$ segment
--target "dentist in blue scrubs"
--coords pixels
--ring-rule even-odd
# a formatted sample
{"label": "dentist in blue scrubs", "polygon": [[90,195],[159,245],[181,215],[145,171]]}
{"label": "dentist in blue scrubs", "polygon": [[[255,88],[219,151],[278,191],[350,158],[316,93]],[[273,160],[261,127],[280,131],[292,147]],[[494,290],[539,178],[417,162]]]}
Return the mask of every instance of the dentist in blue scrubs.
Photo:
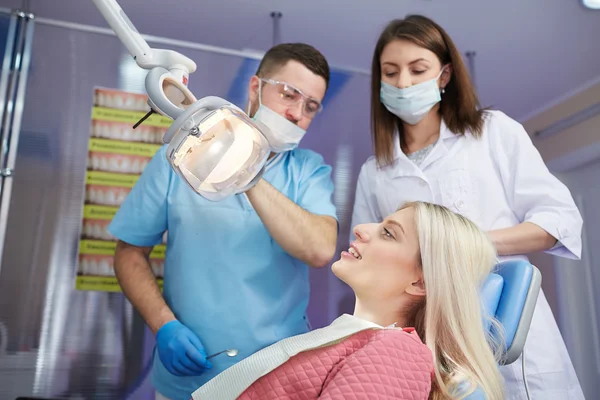
{"label": "dentist in blue scrubs", "polygon": [[[336,211],[331,199],[333,191],[331,169],[319,154],[297,146],[314,117],[321,111],[330,76],[328,64],[323,55],[311,46],[297,43],[276,45],[266,53],[255,75],[249,81],[248,115],[270,127],[274,134],[268,139],[274,151],[261,178],[244,193],[216,202],[209,201],[196,194],[170,167],[165,156],[166,146],[162,147],[148,165],[110,224],[109,232],[119,239],[114,262],[115,272],[124,293],[156,335],[152,377],[157,399],[190,400],[192,392],[225,369],[262,348],[287,337],[307,332],[309,328],[306,313],[309,297],[309,267],[319,268],[328,265],[335,252],[338,229]],[[152,247],[161,243],[164,232],[168,231],[163,295],[159,290],[148,261]],[[230,358],[223,354],[207,360],[206,355],[233,348],[239,351],[237,357]]]}

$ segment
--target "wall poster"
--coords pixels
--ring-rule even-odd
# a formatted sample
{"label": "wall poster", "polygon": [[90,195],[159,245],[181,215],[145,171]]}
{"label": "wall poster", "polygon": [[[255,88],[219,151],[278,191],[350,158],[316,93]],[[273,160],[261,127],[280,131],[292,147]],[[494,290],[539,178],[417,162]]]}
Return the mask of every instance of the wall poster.
{"label": "wall poster", "polygon": [[[133,125],[143,117],[149,110],[147,95],[103,88],[95,88],[90,131],[84,201],[79,249],[76,290],[116,292],[122,291],[114,275],[113,258],[116,246],[116,239],[109,234],[106,228],[150,160],[162,145],[162,137],[173,120],[154,113],[134,130]],[[162,244],[155,246],[150,256],[151,266],[161,290],[166,246],[166,232]]]}

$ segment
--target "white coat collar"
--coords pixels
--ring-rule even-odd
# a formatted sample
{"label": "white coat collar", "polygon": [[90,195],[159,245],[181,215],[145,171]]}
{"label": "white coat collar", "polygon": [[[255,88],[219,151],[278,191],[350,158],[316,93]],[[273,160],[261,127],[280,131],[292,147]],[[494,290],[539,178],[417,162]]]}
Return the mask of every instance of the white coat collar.
{"label": "white coat collar", "polygon": [[397,131],[394,133],[393,144],[394,166],[392,174],[394,176],[418,176],[424,178],[423,170],[429,165],[440,158],[444,156],[449,152],[446,143],[448,139],[452,139],[457,137],[447,126],[442,117],[440,127],[440,136],[433,149],[423,162],[419,168],[411,161],[408,158],[401,148],[400,144],[399,135]]}
{"label": "white coat collar", "polygon": [[[407,157],[401,149],[398,131],[395,130],[393,140],[393,150],[394,160],[399,160],[397,159],[403,158],[409,161]],[[437,143],[443,142],[447,139],[455,138],[456,134],[449,130],[442,117],[440,127],[440,136]]]}

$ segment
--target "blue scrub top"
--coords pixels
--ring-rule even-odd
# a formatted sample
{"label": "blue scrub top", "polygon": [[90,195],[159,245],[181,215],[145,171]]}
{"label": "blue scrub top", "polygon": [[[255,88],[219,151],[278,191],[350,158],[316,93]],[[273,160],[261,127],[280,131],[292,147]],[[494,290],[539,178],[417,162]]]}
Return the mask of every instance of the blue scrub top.
{"label": "blue scrub top", "polygon": [[[163,296],[176,317],[200,338],[208,355],[229,348],[239,349],[239,355],[233,359],[221,354],[211,360],[214,368],[197,377],[179,377],[171,374],[164,368],[155,350],[152,378],[154,386],[161,394],[174,400],[190,400],[192,392],[225,369],[257,351],[279,340],[309,331],[306,310],[309,299],[309,285],[308,266],[287,254],[270,235],[244,194],[230,197],[220,202],[211,202],[196,194],[171,168],[165,155],[166,145],[157,152],[120,208],[108,228],[111,234],[123,241],[138,246],[153,246],[161,243],[164,231],[168,230]],[[326,165],[320,155],[307,149],[297,149],[277,155],[268,163],[263,178],[301,207],[314,214],[331,216],[337,220],[335,207],[332,202],[333,185],[330,166]]]}

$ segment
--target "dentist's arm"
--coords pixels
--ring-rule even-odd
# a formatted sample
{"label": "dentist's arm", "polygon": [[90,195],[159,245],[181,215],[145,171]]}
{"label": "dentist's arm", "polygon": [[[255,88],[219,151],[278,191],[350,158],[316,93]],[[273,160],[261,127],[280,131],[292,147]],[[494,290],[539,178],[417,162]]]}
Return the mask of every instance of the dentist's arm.
{"label": "dentist's arm", "polygon": [[115,275],[125,295],[140,314],[155,335],[162,326],[168,322],[176,319],[173,313],[164,300],[150,266],[148,258],[153,247],[142,247],[134,246],[119,240],[115,253],[114,264]]}
{"label": "dentist's arm", "polygon": [[263,179],[260,179],[258,183],[246,193],[255,210],[269,232],[278,244],[287,252],[294,257],[313,267],[324,267],[330,262],[335,253],[338,229],[337,222],[333,217],[326,215],[316,215],[304,209],[292,201]]}
{"label": "dentist's arm", "polygon": [[539,226],[529,222],[525,222],[512,227],[490,231],[489,236],[495,245],[499,256],[520,255],[527,254],[539,251],[546,251],[557,245],[557,239],[555,238]]}
{"label": "dentist's arm", "polygon": [[165,368],[172,374],[179,376],[199,376],[208,368],[212,367],[211,363],[206,359],[206,353],[202,342],[192,331],[177,320],[174,314],[164,300],[151,270],[148,258],[153,247],[139,247],[119,241],[117,245],[114,264],[115,274],[124,293],[148,325],[156,337],[158,355]]}
{"label": "dentist's arm", "polygon": [[487,134],[490,141],[490,155],[500,173],[507,199],[514,214],[521,223],[515,226],[490,232],[500,255],[526,254],[538,251],[545,251],[550,254],[571,259],[580,259],[582,248],[581,234],[583,221],[581,215],[567,186],[558,179],[550,172],[540,154],[522,125],[503,114],[497,113]]}
{"label": "dentist's arm", "polygon": [[116,248],[114,262],[115,274],[126,296],[144,319],[154,334],[166,323],[176,318],[164,301],[149,263],[149,257],[154,246],[162,242],[162,237],[167,228],[167,192],[169,185],[171,170],[165,155],[166,146],[162,146],[153,157],[120,207],[109,225],[108,230],[113,236],[119,239]]}
{"label": "dentist's arm", "polygon": [[206,359],[205,351],[200,338],[178,320],[163,298],[151,269],[148,259],[154,246],[162,242],[162,236],[168,229],[167,195],[171,174],[171,170],[165,156],[166,146],[163,146],[151,160],[110,223],[108,231],[119,240],[116,247],[114,262],[115,275],[125,295],[144,319],[156,337],[158,355],[162,363],[171,374],[182,376],[199,375],[212,366]]}

